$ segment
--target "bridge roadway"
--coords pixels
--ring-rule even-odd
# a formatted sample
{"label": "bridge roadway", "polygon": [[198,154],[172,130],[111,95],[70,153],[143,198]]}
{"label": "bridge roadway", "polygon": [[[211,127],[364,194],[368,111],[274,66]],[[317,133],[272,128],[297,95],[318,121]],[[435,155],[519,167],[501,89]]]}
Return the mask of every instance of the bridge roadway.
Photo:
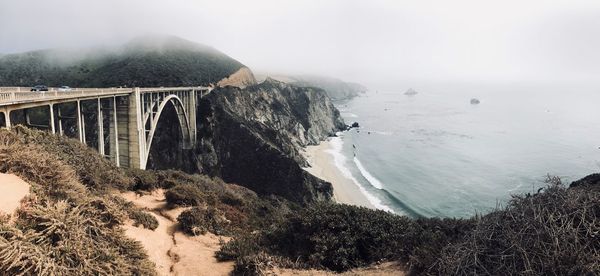
{"label": "bridge roadway", "polygon": [[36,128],[44,129],[63,136],[75,132],[80,142],[93,146],[103,155],[111,160],[118,166],[146,169],[154,135],[163,111],[167,108],[176,111],[181,133],[181,141],[180,146],[184,149],[192,149],[196,144],[196,102],[211,91],[212,87],[171,87],[149,88],[89,88],[60,91],[51,88],[50,91],[38,92],[29,92],[29,88],[13,87],[0,87],[0,127],[11,128],[12,125],[21,124]]}

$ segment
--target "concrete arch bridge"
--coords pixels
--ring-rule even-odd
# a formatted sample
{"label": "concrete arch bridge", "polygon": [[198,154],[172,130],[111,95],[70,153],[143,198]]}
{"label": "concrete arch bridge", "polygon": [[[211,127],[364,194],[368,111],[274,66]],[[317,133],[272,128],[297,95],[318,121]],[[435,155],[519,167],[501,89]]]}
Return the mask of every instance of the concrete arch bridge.
{"label": "concrete arch bridge", "polygon": [[211,91],[211,87],[132,88],[112,88],[76,89],[68,91],[59,91],[53,88],[43,92],[30,92],[28,88],[12,87],[0,87],[0,126],[8,128],[16,124],[23,124],[31,127],[45,129],[53,133],[75,137],[81,142],[97,149],[99,153],[110,159],[118,166],[124,167],[146,169],[150,152],[161,115],[168,109],[175,110],[177,116],[182,139],[181,146],[185,149],[193,148],[196,141],[196,102]]}

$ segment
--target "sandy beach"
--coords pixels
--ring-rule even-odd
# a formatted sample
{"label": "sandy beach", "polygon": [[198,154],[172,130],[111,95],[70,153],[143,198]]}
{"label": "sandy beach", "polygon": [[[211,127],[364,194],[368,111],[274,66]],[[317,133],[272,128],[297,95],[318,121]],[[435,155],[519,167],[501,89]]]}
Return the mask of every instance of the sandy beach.
{"label": "sandy beach", "polygon": [[318,177],[333,184],[334,197],[335,202],[365,207],[375,209],[375,208],[361,192],[355,182],[351,179],[345,176],[335,165],[333,155],[330,153],[331,147],[329,140],[321,142],[319,145],[313,146],[309,146],[305,148],[304,155],[311,167],[305,168],[304,169],[317,177]]}

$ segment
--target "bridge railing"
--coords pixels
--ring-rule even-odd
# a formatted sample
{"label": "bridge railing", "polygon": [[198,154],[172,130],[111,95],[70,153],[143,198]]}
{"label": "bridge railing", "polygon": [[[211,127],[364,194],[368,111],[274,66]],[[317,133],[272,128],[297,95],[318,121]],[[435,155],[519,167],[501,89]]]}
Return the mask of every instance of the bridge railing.
{"label": "bridge railing", "polygon": [[21,92],[30,91],[31,88],[27,87],[0,87],[0,93],[7,92]]}
{"label": "bridge railing", "polygon": [[46,100],[75,98],[93,96],[120,94],[132,93],[132,88],[116,88],[114,89],[76,89],[68,91],[60,91],[56,90],[35,92],[20,92],[16,91],[10,92],[0,92],[0,104],[5,103],[3,104],[15,102],[32,101]]}
{"label": "bridge railing", "polygon": [[[133,92],[135,88],[79,88],[66,91],[59,91],[55,88],[52,88],[48,91],[30,92],[29,88],[23,89],[22,88],[18,89],[14,87],[0,87],[0,104],[6,105],[7,104],[29,101],[38,101],[58,99],[64,99],[99,96],[106,95],[112,95],[125,94]],[[157,92],[184,91],[193,89],[200,90],[211,90],[206,87],[161,87],[159,88],[140,88],[140,92],[144,93]]]}

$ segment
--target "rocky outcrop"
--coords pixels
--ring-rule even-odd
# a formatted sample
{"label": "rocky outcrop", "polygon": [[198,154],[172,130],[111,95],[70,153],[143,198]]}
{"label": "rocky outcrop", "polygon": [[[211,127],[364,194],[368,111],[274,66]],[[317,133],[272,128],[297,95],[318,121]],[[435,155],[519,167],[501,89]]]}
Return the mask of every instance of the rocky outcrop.
{"label": "rocky outcrop", "polygon": [[403,94],[409,96],[413,96],[417,94],[418,94],[418,92],[412,88],[410,88]]}
{"label": "rocky outcrop", "polygon": [[[302,88],[269,79],[262,83],[242,89],[232,86],[217,88],[199,102],[197,111],[198,117],[197,145],[193,152],[183,152],[185,158],[181,158],[181,153],[174,153],[166,150],[157,154],[155,159],[170,160],[169,168],[179,167],[191,172],[198,172],[220,177],[227,182],[234,183],[247,187],[262,195],[278,195],[301,204],[322,200],[329,200],[332,195],[332,184],[316,178],[300,167],[307,164],[300,151],[303,146],[316,144],[346,127],[339,113],[323,90],[316,88]],[[173,142],[171,148],[175,148],[178,142]],[[163,165],[154,168],[165,168]]]}
{"label": "rocky outcrop", "polygon": [[301,168],[306,162],[300,153],[300,148],[307,145],[315,144],[345,127],[339,113],[322,90],[311,88],[297,88],[268,78],[264,83],[243,89],[228,87],[215,90],[198,106],[198,145],[195,155],[197,170],[212,175],[218,175],[228,182],[237,183],[251,189],[260,194],[273,194],[282,196],[299,203],[305,203],[317,200],[328,200],[332,194],[331,184],[314,177]]}
{"label": "rocky outcrop", "polygon": [[217,84],[219,87],[232,86],[240,88],[244,88],[248,86],[257,84],[256,80],[251,70],[246,67],[242,67],[236,72],[228,77],[225,78],[218,82]]}

